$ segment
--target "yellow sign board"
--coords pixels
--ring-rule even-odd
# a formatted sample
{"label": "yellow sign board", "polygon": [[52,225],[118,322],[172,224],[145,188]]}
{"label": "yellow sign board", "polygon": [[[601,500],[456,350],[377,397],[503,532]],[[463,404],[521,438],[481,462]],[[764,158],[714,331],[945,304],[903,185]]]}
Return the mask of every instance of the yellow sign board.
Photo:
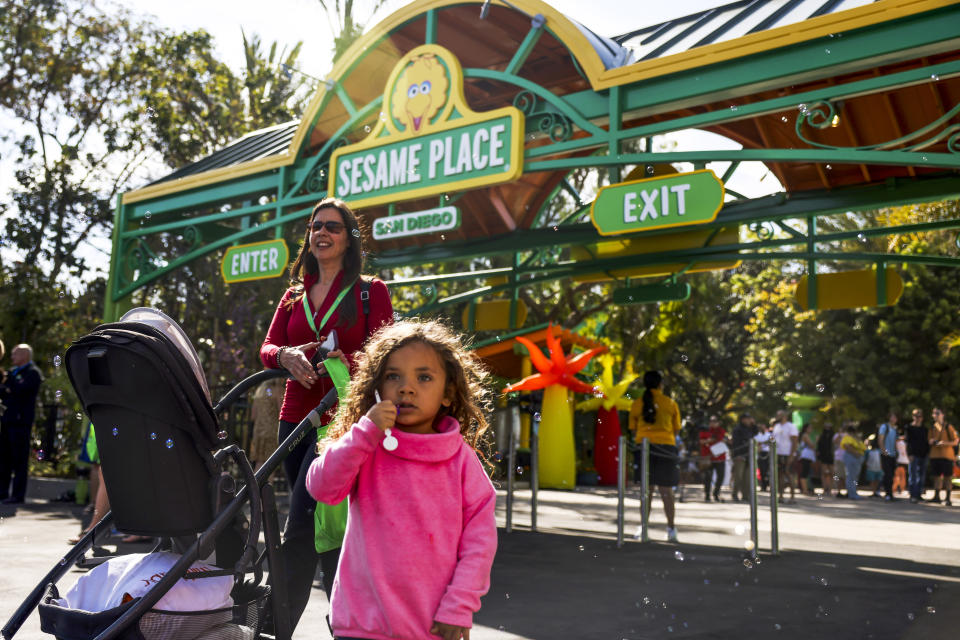
{"label": "yellow sign board", "polygon": [[[735,245],[739,243],[739,227],[724,227],[710,239],[713,230],[688,231],[658,235],[651,237],[638,237],[621,240],[606,241],[584,247],[571,247],[571,258],[578,262],[625,257],[643,254],[651,254],[707,246]],[[578,282],[602,282],[614,279],[659,276],[669,275],[685,268],[688,263],[672,263],[624,268],[594,273],[576,275],[572,278]],[[736,268],[741,262],[737,260],[698,262],[685,271],[689,273]]]}
{"label": "yellow sign board", "polygon": [[[474,331],[480,331],[502,329],[506,329],[510,327],[509,319],[511,299],[495,299],[477,302],[474,312]],[[525,321],[529,310],[523,300],[517,300],[516,317],[516,327],[522,327]],[[462,322],[464,327],[468,327],[469,313],[469,307],[462,312]]]}
{"label": "yellow sign board", "polygon": [[523,173],[524,116],[520,110],[512,106],[476,113],[469,108],[463,93],[463,73],[458,59],[448,50],[438,45],[430,44],[417,47],[402,57],[391,73],[383,93],[383,111],[369,135],[359,143],[339,148],[331,155],[328,192],[347,201],[355,208],[390,203],[513,181]]}
{"label": "yellow sign board", "polygon": [[[833,273],[817,274],[817,292],[816,309],[844,309],[877,306],[877,271],[872,269]],[[903,291],[903,282],[899,274],[892,268],[888,267],[885,271],[886,283],[886,305],[893,305],[898,301]],[[808,310],[808,278],[805,274],[798,283],[795,294],[796,299],[801,309]]]}

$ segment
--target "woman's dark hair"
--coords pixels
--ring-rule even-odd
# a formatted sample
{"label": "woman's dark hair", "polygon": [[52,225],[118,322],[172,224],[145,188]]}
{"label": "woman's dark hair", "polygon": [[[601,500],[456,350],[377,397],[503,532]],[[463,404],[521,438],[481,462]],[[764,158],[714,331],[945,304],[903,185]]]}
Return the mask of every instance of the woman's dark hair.
{"label": "woman's dark hair", "polygon": [[646,389],[642,398],[643,403],[642,414],[644,421],[649,424],[653,424],[656,420],[657,408],[653,401],[653,397],[651,390],[659,387],[662,381],[662,375],[657,371],[647,371],[643,377],[643,383]]}
{"label": "woman's dark hair", "polygon": [[[304,274],[317,275],[319,266],[310,249],[311,224],[318,212],[326,208],[336,209],[342,218],[348,243],[342,266],[344,274],[342,281],[345,285],[359,278],[363,269],[364,255],[362,240],[362,232],[358,218],[344,201],[337,198],[328,197],[316,204],[309,217],[303,241],[298,254],[290,268],[290,283],[294,290],[294,295],[289,299],[291,306],[300,301],[304,293]],[[343,300],[339,312],[337,326],[350,326],[356,322],[358,314],[354,295],[347,295]]]}

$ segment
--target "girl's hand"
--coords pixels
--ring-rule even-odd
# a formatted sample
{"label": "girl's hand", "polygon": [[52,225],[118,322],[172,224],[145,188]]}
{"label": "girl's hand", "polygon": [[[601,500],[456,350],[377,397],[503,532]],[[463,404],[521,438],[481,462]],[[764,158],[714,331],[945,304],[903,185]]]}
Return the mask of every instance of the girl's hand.
{"label": "girl's hand", "polygon": [[469,640],[470,634],[470,627],[461,627],[435,621],[430,629],[430,633],[438,636],[446,640]]}
{"label": "girl's hand", "polygon": [[383,431],[392,428],[395,424],[397,413],[397,406],[392,402],[388,400],[379,402],[369,409],[366,415],[371,420]]}
{"label": "girl's hand", "polygon": [[317,380],[318,374],[307,358],[304,352],[314,350],[321,344],[318,342],[311,342],[296,347],[292,347],[284,349],[278,354],[278,364],[290,372],[297,381],[303,386],[309,390]]}

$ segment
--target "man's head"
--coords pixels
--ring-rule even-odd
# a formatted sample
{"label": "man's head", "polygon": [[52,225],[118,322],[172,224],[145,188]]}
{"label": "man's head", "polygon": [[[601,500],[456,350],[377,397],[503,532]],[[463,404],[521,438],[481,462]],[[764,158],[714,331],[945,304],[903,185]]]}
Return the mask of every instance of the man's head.
{"label": "man's head", "polygon": [[782,423],[787,421],[787,414],[785,410],[778,410],[776,413],[776,419],[778,423]]}
{"label": "man's head", "polygon": [[27,344],[18,344],[11,350],[11,361],[14,366],[21,366],[26,364],[32,360],[33,354],[32,348]]}
{"label": "man's head", "polygon": [[923,418],[923,414],[922,410],[918,408],[914,408],[911,413],[912,420],[916,423],[920,423]]}
{"label": "man's head", "polygon": [[715,415],[711,415],[709,418],[709,425],[711,428],[715,428],[719,426],[720,426],[720,421],[719,417]]}

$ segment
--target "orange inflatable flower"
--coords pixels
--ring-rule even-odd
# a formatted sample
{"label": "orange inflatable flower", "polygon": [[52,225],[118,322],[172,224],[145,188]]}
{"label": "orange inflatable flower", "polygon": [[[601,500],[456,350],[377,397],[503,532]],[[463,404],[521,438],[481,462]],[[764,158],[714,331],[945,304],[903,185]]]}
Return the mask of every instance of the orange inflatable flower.
{"label": "orange inflatable flower", "polygon": [[582,370],[594,356],[605,351],[607,347],[598,347],[570,357],[565,356],[562,345],[553,334],[551,323],[546,333],[546,340],[550,354],[548,358],[531,340],[519,336],[515,338],[528,349],[531,362],[538,372],[506,387],[503,392],[543,389],[553,385],[561,385],[573,391],[584,393],[593,393],[595,387],[576,378],[575,374]]}

